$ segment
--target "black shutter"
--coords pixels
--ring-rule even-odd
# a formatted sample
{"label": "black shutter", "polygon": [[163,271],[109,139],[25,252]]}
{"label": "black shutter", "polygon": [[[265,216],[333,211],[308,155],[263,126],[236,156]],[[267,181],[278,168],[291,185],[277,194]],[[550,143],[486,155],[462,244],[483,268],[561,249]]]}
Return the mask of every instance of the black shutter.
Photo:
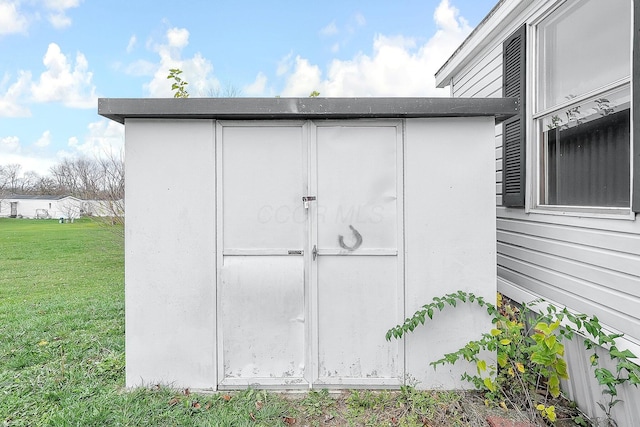
{"label": "black shutter", "polygon": [[503,43],[503,97],[519,97],[519,111],[517,115],[505,121],[503,127],[503,205],[511,207],[525,207],[525,125],[526,121],[525,112],[526,70],[526,23]]}
{"label": "black shutter", "polygon": [[632,121],[633,137],[633,156],[632,165],[633,181],[632,210],[637,213],[640,212],[640,49],[638,49],[640,41],[640,1],[636,0],[634,3],[633,35],[632,39],[633,45],[632,71],[633,111]]}

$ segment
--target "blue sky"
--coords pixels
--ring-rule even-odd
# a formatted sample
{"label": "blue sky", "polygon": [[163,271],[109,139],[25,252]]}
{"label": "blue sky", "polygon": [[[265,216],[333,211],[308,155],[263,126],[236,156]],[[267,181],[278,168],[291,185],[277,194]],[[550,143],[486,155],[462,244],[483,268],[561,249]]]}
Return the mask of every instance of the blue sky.
{"label": "blue sky", "polygon": [[457,0],[281,1],[247,0],[227,1],[193,0],[186,2],[158,0],[0,0],[0,165],[20,163],[23,172],[33,171],[46,176],[49,167],[66,157],[94,157],[121,151],[124,145],[123,126],[97,116],[97,97],[171,97],[171,83],[166,77],[170,68],[181,68],[191,97],[204,96],[307,96],[316,89],[323,96],[448,96],[448,89],[435,89],[433,74],[491,9],[498,0]]}

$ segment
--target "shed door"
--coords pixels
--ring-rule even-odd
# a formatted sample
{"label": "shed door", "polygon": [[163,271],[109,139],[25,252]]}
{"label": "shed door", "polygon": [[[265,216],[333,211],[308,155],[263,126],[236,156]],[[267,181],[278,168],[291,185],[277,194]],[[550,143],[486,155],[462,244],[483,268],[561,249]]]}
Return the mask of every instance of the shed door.
{"label": "shed door", "polygon": [[306,241],[307,220],[301,200],[307,185],[305,148],[302,125],[294,126],[223,126],[218,134],[222,149],[218,153],[218,166],[221,170],[222,190],[219,194],[218,205],[222,207],[222,219],[218,234],[222,248],[222,259],[218,258],[219,270],[218,320],[219,380],[221,387],[235,387],[256,384],[264,386],[289,384],[294,387],[307,383],[304,379],[305,361],[305,307],[304,248]]}
{"label": "shed door", "polygon": [[[218,214],[219,262],[218,309],[218,367],[220,387],[267,386],[294,388],[310,387],[393,386],[401,384],[404,375],[400,340],[387,342],[384,337],[387,330],[402,320],[402,261],[398,248],[402,247],[401,182],[402,139],[399,122],[350,126],[325,123],[316,127],[309,124],[280,124],[236,122],[218,126]],[[303,197],[311,196],[305,204]]]}
{"label": "shed door", "polygon": [[385,339],[385,332],[402,319],[402,269],[398,250],[401,246],[401,182],[401,135],[398,127],[373,125],[367,126],[320,126],[316,128],[314,153],[316,157],[313,183],[317,193],[317,227],[313,234],[313,244],[317,246],[317,259],[313,266],[314,286],[317,293],[317,367],[315,384],[337,385],[391,386],[401,384],[403,375],[402,355],[398,339],[388,343]]}

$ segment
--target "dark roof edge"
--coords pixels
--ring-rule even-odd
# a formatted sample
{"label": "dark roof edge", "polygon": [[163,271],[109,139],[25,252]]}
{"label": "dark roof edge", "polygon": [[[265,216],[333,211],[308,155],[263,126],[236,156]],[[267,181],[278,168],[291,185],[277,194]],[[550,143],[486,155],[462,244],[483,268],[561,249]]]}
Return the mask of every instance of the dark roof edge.
{"label": "dark roof edge", "polygon": [[184,119],[346,119],[369,118],[463,117],[484,116],[494,116],[498,123],[518,113],[517,98],[400,98],[396,97],[382,98],[317,98],[147,98],[99,98],[98,103],[98,114],[120,123],[129,118]]}
{"label": "dark roof edge", "polygon": [[9,194],[4,196],[4,199],[27,200],[60,200],[68,197],[77,198],[70,195],[41,195],[19,194]]}

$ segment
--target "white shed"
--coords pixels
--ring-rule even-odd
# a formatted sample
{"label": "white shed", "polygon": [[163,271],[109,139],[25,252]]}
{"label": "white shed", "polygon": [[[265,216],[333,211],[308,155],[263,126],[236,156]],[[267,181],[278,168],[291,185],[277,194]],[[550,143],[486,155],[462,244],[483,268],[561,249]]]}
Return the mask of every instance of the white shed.
{"label": "white shed", "polygon": [[496,290],[496,248],[494,124],[514,114],[517,108],[515,99],[488,99],[365,98],[355,99],[290,98],[235,99],[99,99],[99,114],[125,124],[126,146],[126,381],[128,387],[161,383],[203,389],[262,387],[283,389],[376,387],[395,388],[409,382],[423,388],[460,386],[460,366],[432,369],[427,364],[490,329],[489,315],[472,305],[439,314],[440,319],[401,340],[385,341],[385,333],[433,297],[464,289],[493,300]]}

